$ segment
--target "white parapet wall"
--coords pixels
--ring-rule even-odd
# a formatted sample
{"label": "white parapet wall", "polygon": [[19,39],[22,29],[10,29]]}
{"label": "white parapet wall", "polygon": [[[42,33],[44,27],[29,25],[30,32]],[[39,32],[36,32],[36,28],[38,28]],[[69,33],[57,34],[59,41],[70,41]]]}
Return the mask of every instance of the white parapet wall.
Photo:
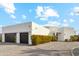
{"label": "white parapet wall", "polygon": [[32,23],[32,35],[49,35],[49,29],[46,28],[37,24],[33,22]]}
{"label": "white parapet wall", "polygon": [[23,23],[14,25],[10,25],[8,26],[2,27],[2,33],[12,33],[23,32],[27,32],[31,31],[31,23],[33,22],[26,22],[28,23]]}

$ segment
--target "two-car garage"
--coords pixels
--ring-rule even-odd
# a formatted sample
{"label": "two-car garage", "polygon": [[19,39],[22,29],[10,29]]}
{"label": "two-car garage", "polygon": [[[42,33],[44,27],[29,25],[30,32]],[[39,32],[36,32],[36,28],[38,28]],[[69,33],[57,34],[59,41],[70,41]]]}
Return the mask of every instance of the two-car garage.
{"label": "two-car garage", "polygon": [[32,44],[31,39],[31,31],[32,27],[31,29],[32,22],[26,22],[28,23],[23,23],[14,25],[10,25],[2,27],[2,42],[16,43],[19,44],[27,44],[31,45]]}
{"label": "two-car garage", "polygon": [[34,35],[48,35],[49,34],[49,30],[48,29],[41,26],[33,22],[26,22],[24,23],[12,25],[10,25],[2,27],[2,40],[3,44],[5,42],[17,43],[18,44],[22,43],[32,45],[32,41],[31,36]]}
{"label": "two-car garage", "polygon": [[[14,43],[16,43],[16,33],[6,33],[5,36],[5,42]],[[28,32],[21,32],[20,35],[20,43],[27,44],[28,44]]]}

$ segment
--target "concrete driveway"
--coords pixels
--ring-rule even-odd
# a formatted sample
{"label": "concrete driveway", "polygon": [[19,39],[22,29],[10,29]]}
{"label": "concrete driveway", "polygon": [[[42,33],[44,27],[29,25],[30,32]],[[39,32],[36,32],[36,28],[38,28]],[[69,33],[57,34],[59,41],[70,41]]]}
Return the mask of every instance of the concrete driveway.
{"label": "concrete driveway", "polygon": [[71,52],[72,48],[79,47],[79,42],[51,42],[43,44],[42,44],[35,46],[29,46],[25,44],[21,44],[17,45],[19,44],[5,43],[0,43],[0,55],[5,56],[71,56],[72,55]]}

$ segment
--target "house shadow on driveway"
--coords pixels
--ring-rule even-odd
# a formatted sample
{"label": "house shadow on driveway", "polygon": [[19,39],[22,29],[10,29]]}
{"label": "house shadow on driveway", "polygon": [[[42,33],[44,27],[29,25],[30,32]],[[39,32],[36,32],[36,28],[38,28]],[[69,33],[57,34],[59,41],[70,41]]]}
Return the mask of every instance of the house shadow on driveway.
{"label": "house shadow on driveway", "polygon": [[0,45],[17,45],[14,43],[5,43],[7,42],[3,43],[1,41]]}
{"label": "house shadow on driveway", "polygon": [[19,55],[28,56],[71,56],[71,51],[69,50],[46,50],[38,48],[37,49],[27,50],[22,50],[22,53]]}
{"label": "house shadow on driveway", "polygon": [[4,42],[6,43],[0,43],[0,45],[11,45],[22,46],[30,46],[27,44],[22,44],[12,43],[8,43]]}

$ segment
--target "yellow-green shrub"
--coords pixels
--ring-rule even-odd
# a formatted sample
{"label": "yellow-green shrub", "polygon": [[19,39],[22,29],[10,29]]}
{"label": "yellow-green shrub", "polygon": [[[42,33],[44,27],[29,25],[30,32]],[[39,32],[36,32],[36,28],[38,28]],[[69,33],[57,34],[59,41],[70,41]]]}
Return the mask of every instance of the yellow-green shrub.
{"label": "yellow-green shrub", "polygon": [[48,36],[38,35],[32,35],[32,44],[35,45],[43,43],[50,42],[52,40],[52,36]]}

